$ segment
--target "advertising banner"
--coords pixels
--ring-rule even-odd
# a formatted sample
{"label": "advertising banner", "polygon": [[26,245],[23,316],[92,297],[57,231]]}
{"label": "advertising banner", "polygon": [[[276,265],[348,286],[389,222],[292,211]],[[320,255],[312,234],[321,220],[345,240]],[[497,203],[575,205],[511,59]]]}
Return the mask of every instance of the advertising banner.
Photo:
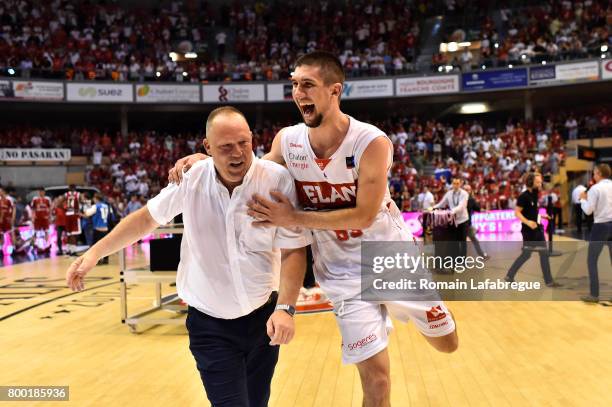
{"label": "advertising banner", "polygon": [[611,79],[612,77],[612,59],[606,59],[608,60],[603,60],[601,61],[601,65],[602,79]]}
{"label": "advertising banner", "polygon": [[111,84],[90,82],[92,83],[67,83],[67,101],[90,102],[133,102],[133,86],[130,84]]}
{"label": "advertising banner", "polygon": [[144,84],[140,84],[136,86],[136,102],[149,102],[156,103],[175,102],[198,103],[200,102],[200,89],[199,85],[166,85]]}
{"label": "advertising banner", "polygon": [[499,89],[517,87],[527,86],[528,82],[527,68],[518,68],[516,69],[511,69],[491,71],[482,71],[466,73],[462,74],[462,86],[464,91],[472,91],[492,89]]}
{"label": "advertising banner", "polygon": [[271,102],[284,101],[292,101],[292,86],[290,82],[285,84],[267,84],[267,100]]}
{"label": "advertising banner", "polygon": [[405,78],[400,78],[396,79],[396,96],[410,96],[417,95],[440,94],[452,93],[459,92],[459,79],[458,75],[444,75],[442,76],[421,77]]}
{"label": "advertising banner", "polygon": [[379,79],[377,80],[347,81],[344,84],[342,95],[342,99],[358,99],[369,98],[388,97],[393,96],[393,79]]}
{"label": "advertising banner", "polygon": [[589,62],[572,63],[570,64],[556,65],[555,70],[557,80],[562,81],[587,80],[599,80],[599,65],[597,61],[587,61]]}
{"label": "advertising banner", "polygon": [[14,97],[14,93],[13,91],[11,82],[6,80],[0,80],[0,98],[12,98]]}
{"label": "advertising banner", "polygon": [[34,100],[64,100],[64,84],[61,82],[50,82],[28,81],[14,81],[13,84],[14,97],[16,98]]}
{"label": "advertising banner", "polygon": [[536,85],[555,82],[557,79],[555,65],[547,65],[543,66],[530,67],[529,71],[529,81],[530,85]]}
{"label": "advertising banner", "polygon": [[[476,229],[478,234],[508,234],[519,233],[520,240],[521,222],[515,215],[514,210],[491,210],[486,212],[475,212],[472,216],[472,224]],[[420,218],[421,212],[404,212],[403,215],[404,220],[410,231],[414,236],[422,236],[423,231]],[[545,229],[547,225],[547,220],[542,218],[542,224]],[[547,212],[543,209],[539,209],[541,214],[545,214]]]}
{"label": "advertising banner", "polygon": [[263,84],[225,84],[211,85],[205,85],[202,87],[203,91],[203,103],[229,103],[252,102],[258,102],[265,101],[265,89]]}
{"label": "advertising banner", "polygon": [[53,149],[33,148],[29,149],[23,148],[4,148],[0,150],[0,161],[60,161],[62,162],[71,160],[71,149]]}

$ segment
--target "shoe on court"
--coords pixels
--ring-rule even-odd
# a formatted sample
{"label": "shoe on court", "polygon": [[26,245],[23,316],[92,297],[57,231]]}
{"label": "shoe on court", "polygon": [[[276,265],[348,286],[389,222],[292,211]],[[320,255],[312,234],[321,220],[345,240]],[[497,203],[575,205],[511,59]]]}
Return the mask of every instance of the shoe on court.
{"label": "shoe on court", "polygon": [[505,276],[504,279],[504,281],[511,283],[514,282],[514,279],[510,278],[509,276]]}
{"label": "shoe on court", "polygon": [[552,283],[547,283],[546,286],[552,288],[564,287],[563,286],[563,285],[555,281],[550,282]]}
{"label": "shoe on court", "polygon": [[598,303],[600,298],[589,295],[586,296],[582,296],[580,299],[584,302],[589,303]]}

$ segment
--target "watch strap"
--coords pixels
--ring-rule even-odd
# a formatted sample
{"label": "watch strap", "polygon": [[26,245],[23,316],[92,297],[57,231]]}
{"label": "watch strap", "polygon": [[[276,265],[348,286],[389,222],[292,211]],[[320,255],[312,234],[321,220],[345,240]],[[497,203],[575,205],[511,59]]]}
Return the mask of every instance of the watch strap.
{"label": "watch strap", "polygon": [[275,308],[275,312],[277,310],[282,310],[286,312],[291,316],[293,317],[294,316],[296,311],[294,306],[287,304],[277,304]]}

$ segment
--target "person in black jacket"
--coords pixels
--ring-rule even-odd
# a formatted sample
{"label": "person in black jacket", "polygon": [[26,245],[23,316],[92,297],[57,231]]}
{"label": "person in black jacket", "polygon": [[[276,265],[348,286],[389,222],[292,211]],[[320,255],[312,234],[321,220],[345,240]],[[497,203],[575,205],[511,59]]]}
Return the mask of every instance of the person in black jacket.
{"label": "person in black jacket", "polygon": [[468,211],[468,231],[467,235],[473,244],[478,256],[488,259],[489,255],[482,250],[480,243],[476,236],[476,228],[472,224],[472,216],[473,212],[477,212],[481,211],[480,205],[475,200],[472,195],[472,189],[470,185],[466,183],[463,188],[469,194],[467,207]]}
{"label": "person in black jacket", "polygon": [[542,176],[538,173],[529,173],[526,179],[526,190],[520,194],[517,200],[517,205],[515,209],[515,214],[522,224],[523,247],[520,255],[511,266],[505,278],[506,282],[513,282],[515,276],[522,265],[530,258],[533,251],[537,251],[540,257],[540,262],[545,282],[548,287],[560,287],[561,285],[553,280],[550,267],[548,251],[542,226],[538,221],[538,200],[539,190],[542,186]]}

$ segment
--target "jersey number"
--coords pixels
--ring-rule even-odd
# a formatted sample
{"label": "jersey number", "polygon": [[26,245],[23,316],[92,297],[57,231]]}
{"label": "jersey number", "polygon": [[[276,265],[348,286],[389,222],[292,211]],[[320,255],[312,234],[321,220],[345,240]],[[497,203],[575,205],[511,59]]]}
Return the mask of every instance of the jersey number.
{"label": "jersey number", "polygon": [[103,222],[107,222],[108,214],[109,211],[107,207],[103,206],[102,206],[98,208],[100,209],[100,215],[102,219]]}
{"label": "jersey number", "polygon": [[362,230],[335,230],[336,235],[338,240],[342,241],[346,241],[350,238],[356,238],[362,236],[363,234]]}

